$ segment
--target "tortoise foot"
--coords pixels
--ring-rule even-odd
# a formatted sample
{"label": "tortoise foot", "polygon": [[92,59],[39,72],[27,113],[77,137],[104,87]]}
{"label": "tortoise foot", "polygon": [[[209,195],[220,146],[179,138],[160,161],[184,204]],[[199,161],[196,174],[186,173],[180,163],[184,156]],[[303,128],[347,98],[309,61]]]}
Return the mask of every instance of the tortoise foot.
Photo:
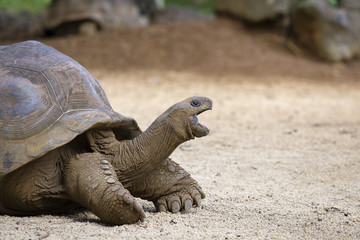
{"label": "tortoise foot", "polygon": [[[103,221],[110,224],[128,224],[137,222],[138,220],[143,221],[145,217],[145,213],[141,204],[131,195],[129,191],[124,188],[120,182],[116,182],[110,186],[109,185],[103,194],[101,202],[99,206],[90,207],[91,212],[92,211]],[[107,178],[112,181],[113,178]]]}
{"label": "tortoise foot", "polygon": [[145,217],[145,213],[142,206],[121,184],[122,183],[117,183],[107,189],[102,200],[102,205],[95,214],[101,218],[104,222],[112,224],[128,224],[137,222],[138,220],[143,221]]}
{"label": "tortoise foot", "polygon": [[175,213],[181,211],[187,211],[193,207],[200,206],[203,198],[205,198],[205,195],[203,191],[197,183],[193,185],[185,185],[183,190],[164,196],[159,198],[154,201],[156,208],[159,212],[167,212],[167,211]]}
{"label": "tortoise foot", "polygon": [[205,195],[202,189],[196,181],[192,178],[188,172],[187,172],[175,162],[169,158],[144,177],[128,181],[121,181],[124,185],[134,196],[153,201],[158,211],[163,212],[169,211],[175,213],[181,211],[187,211],[193,207],[200,206],[201,202]]}

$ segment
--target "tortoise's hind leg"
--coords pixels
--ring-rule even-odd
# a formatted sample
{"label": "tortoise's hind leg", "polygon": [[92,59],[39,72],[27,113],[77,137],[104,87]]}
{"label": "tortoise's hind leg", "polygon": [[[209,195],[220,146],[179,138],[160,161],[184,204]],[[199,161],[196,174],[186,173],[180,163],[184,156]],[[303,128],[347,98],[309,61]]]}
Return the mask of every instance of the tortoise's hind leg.
{"label": "tortoise's hind leg", "polygon": [[0,178],[0,214],[19,215],[33,215],[37,214],[63,212],[79,206],[71,201],[66,193],[61,180],[61,172],[59,154],[59,149],[55,149],[44,156],[29,163],[10,173],[5,176]]}
{"label": "tortoise's hind leg", "polygon": [[177,163],[169,158],[165,160],[158,166],[150,172],[141,177],[134,179],[128,178],[128,176],[118,176],[120,180],[124,185],[134,196],[153,201],[158,211],[168,211],[176,213],[181,210],[186,211],[195,206],[200,206],[202,200],[205,196],[204,192],[197,182]]}
{"label": "tortoise's hind leg", "polygon": [[145,214],[142,207],[130,193],[123,186],[118,180],[111,164],[100,155],[102,154],[96,153],[85,153],[76,155],[67,160],[64,166],[63,175],[66,192],[70,195],[71,199],[92,211],[96,215],[104,222],[112,224],[118,224],[133,223],[139,220],[144,220]]}

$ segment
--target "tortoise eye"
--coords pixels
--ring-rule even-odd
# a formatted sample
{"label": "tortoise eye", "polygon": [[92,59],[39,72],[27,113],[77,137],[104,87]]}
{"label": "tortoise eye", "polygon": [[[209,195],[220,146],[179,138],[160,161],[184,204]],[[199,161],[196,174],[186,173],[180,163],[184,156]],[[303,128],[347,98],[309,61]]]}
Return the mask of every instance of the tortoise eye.
{"label": "tortoise eye", "polygon": [[196,100],[192,100],[191,103],[191,105],[194,107],[200,107],[201,106],[201,102],[200,101],[195,99]]}

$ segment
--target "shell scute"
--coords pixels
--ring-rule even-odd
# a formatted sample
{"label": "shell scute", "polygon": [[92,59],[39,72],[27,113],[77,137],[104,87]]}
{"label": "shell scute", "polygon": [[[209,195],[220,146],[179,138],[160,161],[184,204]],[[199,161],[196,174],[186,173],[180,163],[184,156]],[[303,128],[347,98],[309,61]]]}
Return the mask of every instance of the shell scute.
{"label": "shell scute", "polygon": [[141,132],[134,119],[127,117],[113,111],[105,94],[99,82],[82,66],[74,60],[52,48],[36,41],[29,41],[0,47],[0,173],[0,177],[37,158],[56,148],[68,143],[78,135],[93,127],[111,127],[119,139],[132,138]]}

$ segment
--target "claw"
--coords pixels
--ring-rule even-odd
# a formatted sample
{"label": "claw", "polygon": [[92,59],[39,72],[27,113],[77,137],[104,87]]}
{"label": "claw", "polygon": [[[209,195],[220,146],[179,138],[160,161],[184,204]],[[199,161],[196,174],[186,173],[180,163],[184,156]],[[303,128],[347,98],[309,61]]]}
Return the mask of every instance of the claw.
{"label": "claw", "polygon": [[189,210],[191,208],[192,208],[193,203],[192,203],[191,199],[186,199],[184,203],[184,210],[185,212]]}
{"label": "claw", "polygon": [[196,194],[194,198],[195,203],[197,206],[201,206],[202,199],[200,195],[198,194]]}
{"label": "claw", "polygon": [[203,200],[206,196],[205,193],[199,185],[197,188],[197,189],[201,195],[201,197]]}
{"label": "claw", "polygon": [[177,213],[180,209],[180,205],[179,202],[175,201],[171,204],[172,211],[173,213]]}
{"label": "claw", "polygon": [[143,222],[146,216],[146,215],[141,204],[139,202],[135,201],[134,207],[138,212],[140,215],[140,220]]}
{"label": "claw", "polygon": [[158,211],[161,212],[167,212],[167,208],[162,204],[161,203],[158,207]]}
{"label": "claw", "polygon": [[165,200],[163,199],[159,199],[157,202],[157,208],[159,212],[167,212],[167,204]]}
{"label": "claw", "polygon": [[180,197],[176,195],[172,196],[168,202],[168,204],[169,208],[172,208],[168,210],[172,211],[171,212],[175,213],[179,211],[180,211],[181,205],[180,206],[181,200],[180,202]]}

